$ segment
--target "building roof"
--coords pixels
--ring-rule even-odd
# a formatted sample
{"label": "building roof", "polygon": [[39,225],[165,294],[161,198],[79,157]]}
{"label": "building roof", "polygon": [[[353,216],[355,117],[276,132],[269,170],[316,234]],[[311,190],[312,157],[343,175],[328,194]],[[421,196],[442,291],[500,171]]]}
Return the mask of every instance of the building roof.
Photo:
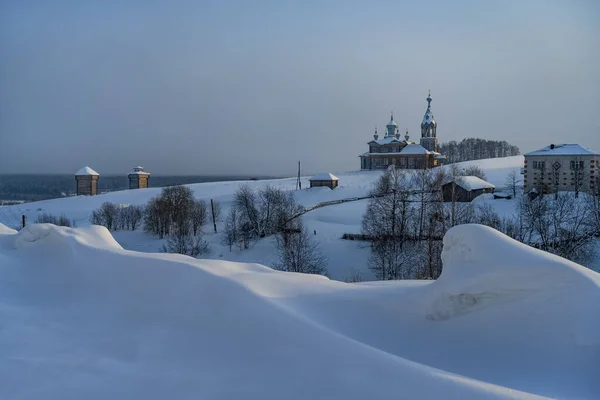
{"label": "building roof", "polygon": [[401,154],[412,154],[417,155],[434,154],[434,152],[432,152],[423,147],[422,145],[412,143],[414,144],[409,144],[402,149]]}
{"label": "building roof", "polygon": [[550,145],[538,150],[531,152],[525,154],[525,156],[542,156],[565,155],[600,155],[600,154],[578,144],[557,144],[555,145]]}
{"label": "building roof", "polygon": [[369,143],[375,142],[376,143],[380,145],[388,144],[396,142],[399,143],[403,142],[403,140],[398,139],[394,136],[387,136],[383,138],[375,140],[375,139],[370,141]]}
{"label": "building roof", "polygon": [[75,173],[76,176],[98,176],[101,175],[89,167],[87,166],[86,166],[82,168]]}
{"label": "building roof", "polygon": [[423,117],[422,125],[431,124],[436,125],[436,122],[432,112],[431,111],[429,107]]}
{"label": "building roof", "polygon": [[468,191],[483,189],[495,188],[494,185],[475,176],[460,176],[454,180],[457,185]]}
{"label": "building roof", "polygon": [[319,173],[310,178],[309,181],[328,181],[339,180],[339,178],[334,175],[330,173]]}

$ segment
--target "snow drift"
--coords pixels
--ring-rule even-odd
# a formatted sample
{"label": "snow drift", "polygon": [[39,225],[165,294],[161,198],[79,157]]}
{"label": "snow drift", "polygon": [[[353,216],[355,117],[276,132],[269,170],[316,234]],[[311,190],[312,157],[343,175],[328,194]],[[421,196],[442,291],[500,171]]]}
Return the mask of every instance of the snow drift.
{"label": "snow drift", "polygon": [[600,276],[568,261],[526,247],[486,227],[470,225],[450,229],[444,241],[444,272],[437,282],[378,282],[347,284],[316,276],[278,272],[260,265],[201,260],[175,255],[137,253],[122,249],[104,228],[65,228],[42,224],[30,226],[16,233],[3,229],[0,238],[0,398],[62,398],[115,399],[210,398],[289,399],[507,398],[562,397],[597,398],[600,394],[600,355],[598,307],[600,300]]}

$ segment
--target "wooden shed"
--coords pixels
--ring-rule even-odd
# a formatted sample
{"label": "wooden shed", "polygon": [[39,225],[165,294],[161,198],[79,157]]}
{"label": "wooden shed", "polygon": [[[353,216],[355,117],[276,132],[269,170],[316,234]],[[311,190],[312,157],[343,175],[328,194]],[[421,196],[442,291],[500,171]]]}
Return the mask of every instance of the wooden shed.
{"label": "wooden shed", "polygon": [[493,193],[495,188],[494,185],[475,176],[460,176],[446,183],[442,186],[443,196],[443,201],[448,202],[456,201],[459,202],[469,202],[478,196],[485,193]]}
{"label": "wooden shed", "polygon": [[334,175],[330,173],[321,173],[316,175],[309,179],[310,183],[310,187],[328,187],[332,189],[336,188],[338,186],[339,178]]}
{"label": "wooden shed", "polygon": [[88,166],[81,169],[75,173],[76,185],[76,195],[98,195],[98,186],[99,174]]}
{"label": "wooden shed", "polygon": [[129,182],[129,189],[136,189],[147,188],[149,185],[149,173],[145,172],[141,166],[133,167],[133,171],[128,174]]}

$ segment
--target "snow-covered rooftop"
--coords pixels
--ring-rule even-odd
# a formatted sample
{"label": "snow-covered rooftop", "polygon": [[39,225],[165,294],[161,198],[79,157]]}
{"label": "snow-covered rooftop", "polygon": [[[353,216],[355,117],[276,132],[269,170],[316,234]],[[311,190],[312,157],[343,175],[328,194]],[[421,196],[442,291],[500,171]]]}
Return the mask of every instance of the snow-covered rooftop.
{"label": "snow-covered rooftop", "polygon": [[339,180],[339,178],[334,175],[330,173],[320,173],[315,175],[308,180],[313,181],[324,181],[335,180]]}
{"label": "snow-covered rooftop", "polygon": [[375,142],[378,144],[382,145],[391,143],[395,142],[399,143],[403,141],[403,140],[398,139],[394,136],[386,136],[385,138],[370,141],[369,143]]}
{"label": "snow-covered rooftop", "polygon": [[538,150],[531,152],[525,154],[525,156],[542,156],[549,155],[547,156],[560,155],[600,155],[600,153],[591,150],[585,147],[578,144],[557,144],[555,145],[550,145]]}
{"label": "snow-covered rooftop", "polygon": [[101,175],[89,167],[87,166],[86,166],[82,168],[75,173],[76,176],[82,176],[89,175],[97,176]]}
{"label": "snow-covered rooftop", "polygon": [[423,118],[422,124],[424,125],[427,124],[431,123],[435,125],[436,123],[433,114],[429,108],[428,108]]}
{"label": "snow-covered rooftop", "polygon": [[402,149],[401,154],[413,154],[417,155],[426,154],[433,154],[433,152],[429,151],[419,144],[408,144],[407,146]]}
{"label": "snow-covered rooftop", "polygon": [[474,190],[494,188],[496,187],[492,184],[475,176],[460,176],[455,181],[457,185],[468,191]]}

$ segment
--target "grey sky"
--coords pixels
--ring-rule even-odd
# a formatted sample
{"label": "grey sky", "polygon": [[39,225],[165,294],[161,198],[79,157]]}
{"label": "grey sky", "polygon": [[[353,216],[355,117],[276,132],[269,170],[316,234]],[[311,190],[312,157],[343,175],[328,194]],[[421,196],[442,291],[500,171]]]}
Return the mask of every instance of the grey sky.
{"label": "grey sky", "polygon": [[154,174],[294,174],[297,160],[302,160],[306,172],[358,170],[358,154],[365,151],[375,125],[383,129],[392,110],[399,125],[417,139],[429,88],[440,141],[476,137],[510,141],[526,152],[553,142],[577,142],[600,151],[600,123],[596,115],[600,107],[600,4],[595,1],[453,1],[431,0],[424,2],[311,1],[211,2],[183,1],[15,1],[0,2],[0,173],[71,173],[87,164],[102,174],[124,173],[138,163]]}

